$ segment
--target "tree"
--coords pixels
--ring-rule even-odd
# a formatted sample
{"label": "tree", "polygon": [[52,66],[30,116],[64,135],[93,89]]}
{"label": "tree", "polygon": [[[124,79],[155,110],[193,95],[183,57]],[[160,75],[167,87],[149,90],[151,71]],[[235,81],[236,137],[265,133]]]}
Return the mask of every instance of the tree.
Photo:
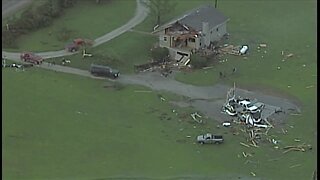
{"label": "tree", "polygon": [[169,50],[167,48],[163,47],[159,47],[155,48],[151,50],[151,54],[152,58],[156,61],[164,61],[168,58],[169,52]]}
{"label": "tree", "polygon": [[152,14],[153,13],[156,17],[156,24],[159,25],[163,22],[161,22],[163,16],[168,13],[169,13],[174,10],[176,4],[171,1],[173,0],[151,0],[147,1],[143,1],[143,4],[149,8]]}
{"label": "tree", "polygon": [[205,57],[203,57],[197,54],[192,54],[190,59],[191,59],[190,63],[193,68],[198,69],[204,67],[206,67],[207,66],[209,62],[207,58]]}

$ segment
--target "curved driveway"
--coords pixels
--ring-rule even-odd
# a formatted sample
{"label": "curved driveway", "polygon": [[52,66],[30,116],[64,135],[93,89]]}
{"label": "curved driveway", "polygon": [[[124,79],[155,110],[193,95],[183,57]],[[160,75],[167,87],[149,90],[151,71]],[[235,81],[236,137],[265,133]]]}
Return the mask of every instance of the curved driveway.
{"label": "curved driveway", "polygon": [[[221,120],[225,120],[229,117],[220,113],[221,106],[224,102],[226,93],[230,87],[219,84],[213,86],[203,87],[199,87],[182,83],[177,81],[172,78],[164,78],[158,73],[152,73],[142,73],[134,75],[122,75],[115,81],[125,84],[135,84],[145,86],[155,90],[163,90],[194,99],[192,102],[188,102],[187,106],[191,105],[203,113],[210,117]],[[134,17],[124,25],[105,35],[96,39],[94,46],[97,46],[110,40],[124,33],[143,21],[148,16],[148,10],[141,2],[141,0],[137,0],[137,9]],[[279,106],[286,110],[289,109],[295,109],[300,112],[299,107],[285,98],[266,95],[257,91],[249,91],[242,89],[237,89],[237,94],[238,94],[244,97],[255,98],[270,105]],[[75,68],[57,65],[52,66],[45,62],[38,66],[42,68],[61,72],[74,74],[97,79],[105,79],[92,76],[88,71]],[[45,58],[59,57],[74,54],[67,52],[64,49],[59,51],[55,51],[38,53],[37,54]],[[1,51],[7,58],[21,63],[20,57],[20,53],[16,53]]]}
{"label": "curved driveway", "polygon": [[[135,16],[125,24],[122,26],[96,39],[95,39],[93,47],[95,47],[109,41],[114,38],[124,33],[142,22],[147,16],[149,12],[149,9],[143,5],[141,1],[144,1],[142,0],[135,0],[137,1],[137,5],[136,9]],[[71,55],[76,53],[73,53],[67,52],[64,50],[60,50],[58,51],[53,51],[36,53],[45,59],[49,58],[66,56]],[[16,61],[20,61],[20,53],[18,53],[2,51],[2,56],[6,56],[7,58]],[[23,2],[25,1],[20,1]]]}

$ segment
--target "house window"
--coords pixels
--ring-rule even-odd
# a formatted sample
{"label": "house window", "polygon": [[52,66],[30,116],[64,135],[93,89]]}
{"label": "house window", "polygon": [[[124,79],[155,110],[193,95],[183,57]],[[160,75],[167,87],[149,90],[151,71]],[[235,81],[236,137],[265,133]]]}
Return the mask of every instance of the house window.
{"label": "house window", "polygon": [[216,31],[218,32],[219,29],[217,27]]}
{"label": "house window", "polygon": [[199,45],[201,46],[201,41]]}
{"label": "house window", "polygon": [[212,30],[210,33],[212,34]]}
{"label": "house window", "polygon": [[167,37],[164,37],[164,41],[167,41]]}

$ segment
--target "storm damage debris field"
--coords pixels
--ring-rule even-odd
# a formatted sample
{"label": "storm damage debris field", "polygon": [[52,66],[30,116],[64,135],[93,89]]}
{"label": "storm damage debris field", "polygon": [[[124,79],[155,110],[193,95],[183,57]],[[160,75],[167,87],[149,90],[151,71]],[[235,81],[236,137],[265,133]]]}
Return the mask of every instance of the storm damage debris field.
{"label": "storm damage debris field", "polygon": [[[126,84],[137,84],[141,85],[146,86],[154,90],[163,90],[172,93],[187,97],[189,99],[184,102],[171,102],[174,104],[180,105],[184,107],[186,106],[192,106],[199,111],[207,116],[222,122],[230,119],[231,118],[221,113],[221,108],[225,101],[225,97],[226,93],[231,87],[226,85],[221,84],[217,84],[213,86],[206,86],[202,87],[185,84],[174,80],[174,79],[161,76],[161,74],[157,72],[147,72],[138,74],[129,76],[125,75],[121,76],[118,80],[118,82]],[[255,98],[265,103],[266,105],[265,110],[263,116],[269,116],[274,113],[274,108],[277,106],[289,111],[299,112],[300,110],[298,106],[286,98],[268,95],[258,92],[250,91],[242,89],[237,89],[237,95],[244,97],[250,98],[254,99]],[[278,121],[282,121],[282,119]]]}
{"label": "storm damage debris field", "polygon": [[[280,1],[276,3],[271,1],[219,1],[219,8],[232,19],[228,24],[228,31],[231,35],[227,43],[244,46],[227,46],[217,65],[187,72],[168,72],[168,77],[158,72],[145,72],[133,75],[127,74],[134,64],[148,61],[149,47],[154,41],[141,34],[127,33],[101,46],[87,49],[94,57],[84,58],[87,54],[70,57],[69,64],[65,66],[53,65],[47,62],[27,68],[19,58],[19,54],[9,53],[8,61],[3,61],[3,98],[3,151],[4,179],[63,179],[67,178],[82,179],[284,179],[309,179],[316,176],[315,166],[316,148],[316,97],[315,38],[310,34],[315,34],[311,27],[315,24],[311,9],[315,7],[315,1],[301,2]],[[120,67],[127,71],[113,81],[91,75],[87,69],[95,57],[111,67]],[[177,0],[171,0],[177,2],[176,14],[201,3],[200,0],[181,3]],[[225,98],[234,81],[243,86],[237,89],[234,98]],[[48,52],[44,58],[65,56],[67,51]],[[197,139],[201,141],[206,138],[223,143],[206,145],[197,144]],[[112,61],[107,61],[99,56],[98,51],[118,57]],[[142,28],[151,29],[152,15],[142,23]],[[131,28],[126,24],[118,29],[124,32]],[[98,44],[106,43],[109,36],[106,34]],[[140,11],[141,16],[135,22],[142,20],[148,15]],[[38,48],[31,39],[28,43],[38,52]],[[277,91],[266,93],[264,87]],[[14,65],[9,59],[18,57]],[[260,117],[255,117],[255,111],[261,112]],[[143,64],[142,69],[150,68],[148,64]],[[229,114],[225,111],[224,107],[229,107]],[[303,32],[299,27],[305,27]],[[95,29],[91,26],[86,29]]]}

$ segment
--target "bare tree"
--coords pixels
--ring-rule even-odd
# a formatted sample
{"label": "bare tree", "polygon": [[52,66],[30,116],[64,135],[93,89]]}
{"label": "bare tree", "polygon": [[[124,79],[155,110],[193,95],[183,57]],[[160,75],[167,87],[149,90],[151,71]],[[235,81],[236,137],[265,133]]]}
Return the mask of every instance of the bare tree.
{"label": "bare tree", "polygon": [[173,11],[175,7],[176,4],[171,1],[173,0],[149,0],[147,1],[143,1],[143,4],[147,6],[156,17],[156,24],[159,25],[160,25],[162,18],[164,15],[169,13]]}

